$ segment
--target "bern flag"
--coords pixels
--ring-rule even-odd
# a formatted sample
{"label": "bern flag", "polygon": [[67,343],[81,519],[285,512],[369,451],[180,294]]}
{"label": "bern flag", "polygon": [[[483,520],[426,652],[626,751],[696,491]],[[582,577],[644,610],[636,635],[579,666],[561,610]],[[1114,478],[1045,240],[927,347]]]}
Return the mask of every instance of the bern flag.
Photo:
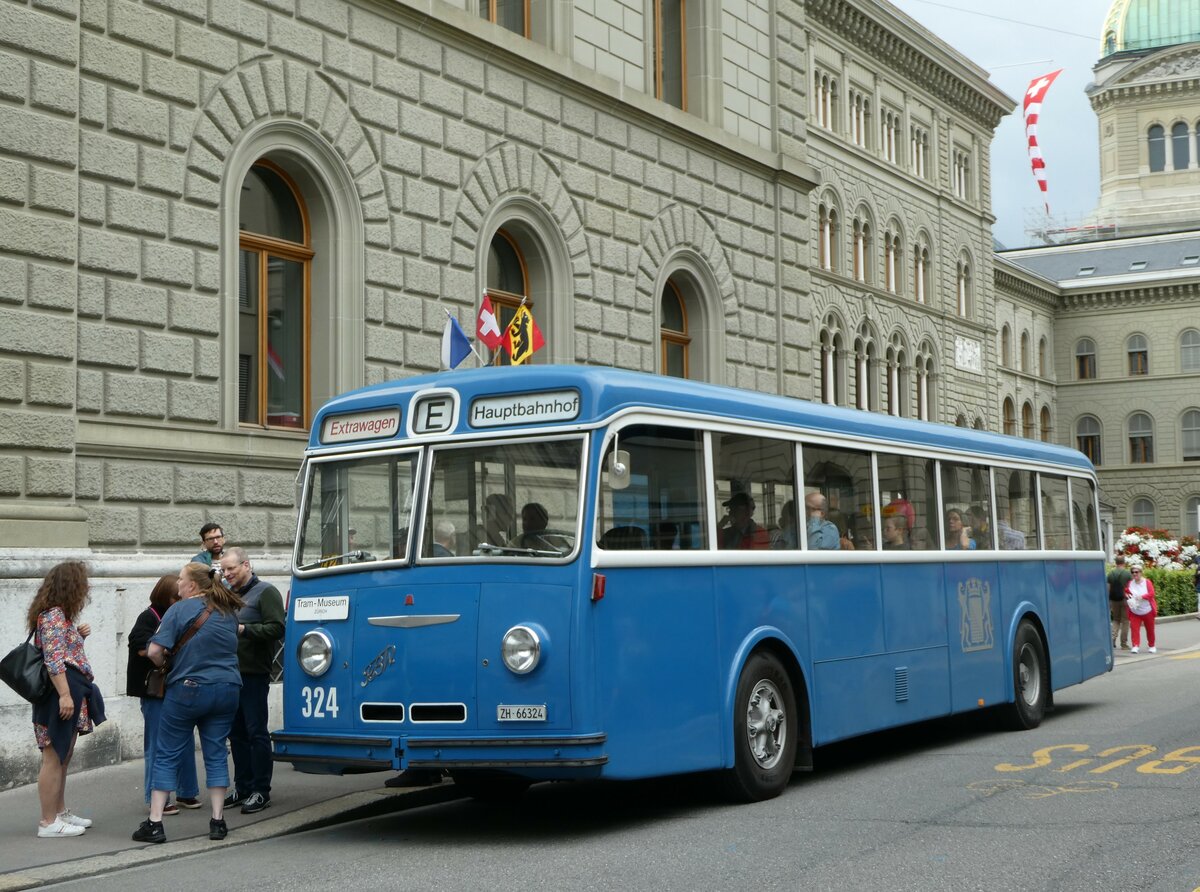
{"label": "bern flag", "polygon": [[499,321],[494,311],[490,298],[485,291],[477,322],[477,339],[490,349],[495,349],[505,342],[504,332],[500,328]]}
{"label": "bern flag", "polygon": [[512,321],[506,329],[507,346],[511,364],[519,365],[527,361],[535,351],[544,346],[544,340],[531,312],[526,306],[522,305],[517,311]]}
{"label": "bern flag", "polygon": [[472,351],[469,341],[458,321],[452,316],[448,316],[442,337],[441,352],[441,363],[444,368],[455,369]]}

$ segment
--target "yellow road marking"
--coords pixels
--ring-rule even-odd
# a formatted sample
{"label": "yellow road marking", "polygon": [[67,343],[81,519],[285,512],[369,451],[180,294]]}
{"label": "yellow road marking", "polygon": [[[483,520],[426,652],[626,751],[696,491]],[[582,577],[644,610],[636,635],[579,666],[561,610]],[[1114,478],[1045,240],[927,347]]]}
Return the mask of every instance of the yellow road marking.
{"label": "yellow road marking", "polygon": [[1171,656],[1169,659],[1176,660],[1187,660],[1200,659],[1200,651],[1184,654]]}

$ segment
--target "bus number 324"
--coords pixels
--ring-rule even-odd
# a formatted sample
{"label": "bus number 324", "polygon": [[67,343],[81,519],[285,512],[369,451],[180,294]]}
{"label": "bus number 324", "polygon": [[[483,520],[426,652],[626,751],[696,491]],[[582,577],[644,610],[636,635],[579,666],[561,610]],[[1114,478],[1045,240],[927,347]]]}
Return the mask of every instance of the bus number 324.
{"label": "bus number 324", "polygon": [[305,686],[300,690],[304,702],[299,713],[305,718],[337,718],[339,710],[337,702],[337,689],[333,687],[326,688]]}

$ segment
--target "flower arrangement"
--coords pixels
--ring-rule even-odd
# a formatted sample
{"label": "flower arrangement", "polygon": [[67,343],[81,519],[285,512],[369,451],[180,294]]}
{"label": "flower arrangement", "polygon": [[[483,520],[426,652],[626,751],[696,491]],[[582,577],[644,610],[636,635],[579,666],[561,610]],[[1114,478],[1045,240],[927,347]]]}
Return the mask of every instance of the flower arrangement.
{"label": "flower arrangement", "polygon": [[1116,543],[1116,553],[1124,554],[1130,566],[1153,567],[1169,570],[1181,570],[1200,566],[1200,542],[1188,535],[1179,539],[1174,538],[1169,531],[1161,529],[1150,529],[1134,526],[1126,529]]}

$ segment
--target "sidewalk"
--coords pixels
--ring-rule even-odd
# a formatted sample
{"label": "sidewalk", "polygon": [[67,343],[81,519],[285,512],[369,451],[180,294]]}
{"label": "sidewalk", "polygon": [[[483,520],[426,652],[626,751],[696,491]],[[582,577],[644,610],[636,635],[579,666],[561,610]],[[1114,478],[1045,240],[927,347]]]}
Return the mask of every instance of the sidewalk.
{"label": "sidewalk", "polygon": [[1139,653],[1133,655],[1130,651],[1114,648],[1114,669],[1126,664],[1148,660],[1181,655],[1200,649],[1200,622],[1197,622],[1198,614],[1192,613],[1157,619],[1156,624],[1156,632],[1157,654],[1148,654],[1144,631]]}
{"label": "sidewalk", "polygon": [[[65,839],[40,839],[36,837],[39,809],[36,784],[0,792],[0,892],[12,892],[223,847],[270,838],[336,820],[354,819],[454,799],[461,795],[448,780],[437,786],[407,790],[386,788],[382,784],[395,774],[388,772],[342,776],[302,774],[285,763],[276,763],[270,807],[255,815],[242,815],[239,807],[225,812],[230,835],[222,842],[208,840],[209,805],[206,798],[198,810],[181,809],[179,815],[163,817],[168,842],[157,845],[134,842],[130,836],[146,815],[143,799],[143,761],[137,760],[67,775],[67,805],[73,811],[96,822],[83,836]],[[202,762],[198,767],[201,785],[204,779]]]}

